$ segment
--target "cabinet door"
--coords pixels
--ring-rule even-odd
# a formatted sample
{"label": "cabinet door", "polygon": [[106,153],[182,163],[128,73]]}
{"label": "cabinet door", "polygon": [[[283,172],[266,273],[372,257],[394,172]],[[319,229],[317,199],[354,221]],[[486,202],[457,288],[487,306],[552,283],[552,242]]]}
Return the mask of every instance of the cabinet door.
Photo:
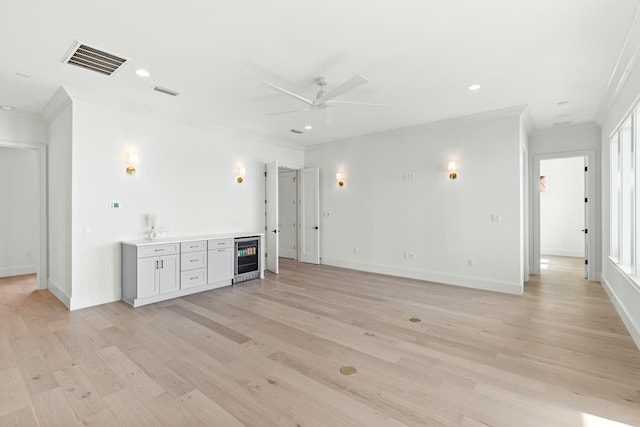
{"label": "cabinet door", "polygon": [[156,295],[159,293],[157,274],[159,266],[159,261],[158,257],[151,257],[149,258],[141,258],[137,260],[137,297],[138,299]]}
{"label": "cabinet door", "polygon": [[159,257],[160,261],[159,278],[159,291],[161,294],[176,291],[180,289],[179,276],[180,271],[179,262],[179,255],[168,255]]}
{"label": "cabinet door", "polygon": [[216,249],[208,251],[208,283],[213,283],[225,280],[229,280],[233,278],[234,274],[233,267],[233,256],[234,248],[225,248],[223,249]]}

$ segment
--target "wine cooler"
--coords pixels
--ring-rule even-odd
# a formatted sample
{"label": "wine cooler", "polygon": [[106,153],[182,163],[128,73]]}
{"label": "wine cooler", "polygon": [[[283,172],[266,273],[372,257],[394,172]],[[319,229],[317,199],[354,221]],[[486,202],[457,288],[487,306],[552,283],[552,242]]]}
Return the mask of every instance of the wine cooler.
{"label": "wine cooler", "polygon": [[259,237],[250,237],[248,238],[241,238],[235,239],[235,271],[233,284],[259,278],[260,276],[260,264]]}

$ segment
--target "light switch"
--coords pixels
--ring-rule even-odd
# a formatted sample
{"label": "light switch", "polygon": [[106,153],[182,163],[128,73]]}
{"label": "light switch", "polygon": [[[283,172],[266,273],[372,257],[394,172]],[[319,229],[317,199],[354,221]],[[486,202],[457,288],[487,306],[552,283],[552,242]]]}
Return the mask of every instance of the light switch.
{"label": "light switch", "polygon": [[119,209],[120,207],[120,202],[114,201],[116,202],[111,202],[111,207],[114,209]]}

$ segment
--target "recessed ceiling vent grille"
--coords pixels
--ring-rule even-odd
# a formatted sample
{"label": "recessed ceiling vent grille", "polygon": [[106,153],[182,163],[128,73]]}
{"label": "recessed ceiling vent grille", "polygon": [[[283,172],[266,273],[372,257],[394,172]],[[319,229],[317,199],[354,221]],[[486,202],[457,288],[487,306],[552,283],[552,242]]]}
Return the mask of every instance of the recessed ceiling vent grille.
{"label": "recessed ceiling vent grille", "polygon": [[118,56],[84,44],[80,42],[76,42],[64,59],[63,62],[97,72],[106,75],[111,76],[127,63],[129,59]]}
{"label": "recessed ceiling vent grille", "polygon": [[179,92],[169,89],[160,86],[156,86],[152,88],[154,90],[161,93],[173,96],[175,96],[179,95]]}

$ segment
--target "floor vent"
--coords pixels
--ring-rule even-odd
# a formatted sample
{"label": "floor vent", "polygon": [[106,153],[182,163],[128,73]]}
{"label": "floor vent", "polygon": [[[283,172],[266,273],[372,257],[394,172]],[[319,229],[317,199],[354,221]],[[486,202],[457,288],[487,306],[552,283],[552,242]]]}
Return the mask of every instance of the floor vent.
{"label": "floor vent", "polygon": [[154,90],[161,93],[173,96],[175,96],[179,95],[179,92],[169,89],[160,86],[156,86],[152,88]]}
{"label": "floor vent", "polygon": [[97,72],[106,75],[111,76],[124,66],[129,59],[118,56],[84,44],[80,42],[76,42],[63,60],[63,62]]}

